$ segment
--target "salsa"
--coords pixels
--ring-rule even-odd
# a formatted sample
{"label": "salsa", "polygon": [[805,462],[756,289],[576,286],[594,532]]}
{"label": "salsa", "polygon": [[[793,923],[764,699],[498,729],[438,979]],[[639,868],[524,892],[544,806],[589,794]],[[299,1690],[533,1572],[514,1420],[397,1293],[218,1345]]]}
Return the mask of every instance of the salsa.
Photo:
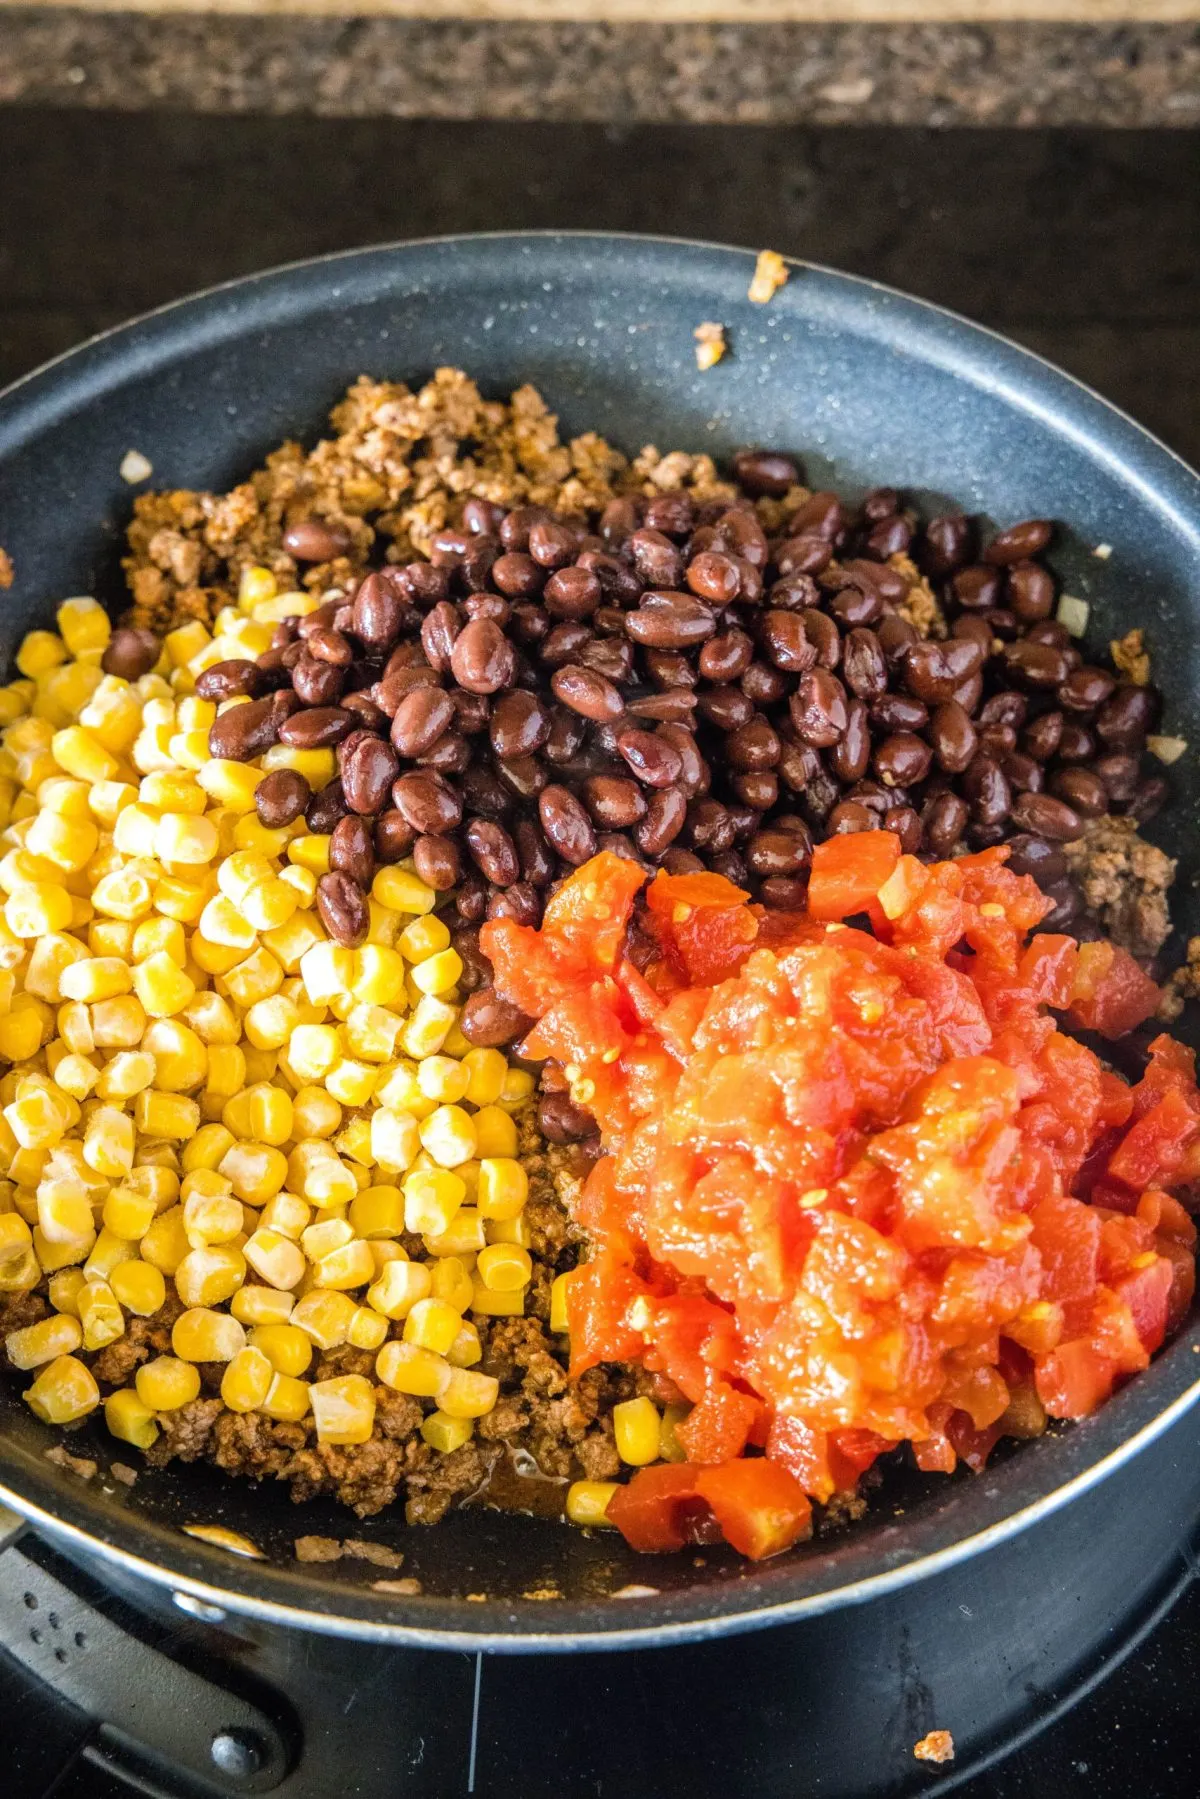
{"label": "salsa", "polygon": [[1174,1193],[1200,1176],[1200,1102],[1191,1052],[1165,1035],[1154,1038],[1142,1079],[1127,1085],[1070,1028],[1115,1040],[1152,1017],[1160,992],[1128,954],[1110,944],[1033,931],[1050,907],[1032,879],[1009,871],[1002,847],[930,865],[904,854],[891,832],[838,836],[815,848],[806,912],[768,914],[719,874],[655,875],[605,852],[560,885],[538,930],[497,918],[481,932],[502,995],[535,1019],[524,1053],[561,1063],[573,1098],[595,1115],[607,1154],[593,1166],[578,1206],[591,1254],[569,1278],[567,1312],[574,1374],[602,1362],[631,1362],[668,1379],[691,1407],[674,1432],[687,1461],[643,1467],[612,1499],[606,1515],[638,1549],[669,1549],[719,1533],[752,1558],[776,1553],[808,1532],[812,1504],[852,1490],[879,1456],[907,1443],[921,1469],[982,1468],[997,1439],[1091,1412],[1147,1361],[1188,1310],[1194,1288],[1194,1223]]}

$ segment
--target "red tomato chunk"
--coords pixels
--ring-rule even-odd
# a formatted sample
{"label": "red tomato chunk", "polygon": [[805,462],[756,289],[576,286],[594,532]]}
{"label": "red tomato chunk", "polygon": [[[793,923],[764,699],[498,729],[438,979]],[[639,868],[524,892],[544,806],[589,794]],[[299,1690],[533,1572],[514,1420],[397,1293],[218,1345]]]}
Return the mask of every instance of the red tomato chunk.
{"label": "red tomato chunk", "polygon": [[1049,905],[1031,880],[1009,872],[1002,849],[928,866],[902,854],[892,834],[837,836],[815,850],[807,913],[769,916],[719,875],[655,876],[643,899],[641,973],[624,954],[642,871],[606,852],[583,866],[553,896],[540,931],[495,919],[481,933],[501,992],[537,1019],[527,1053],[561,1062],[575,1098],[596,1116],[608,1154],[594,1166],[577,1209],[591,1252],[567,1287],[573,1373],[605,1361],[633,1361],[671,1381],[692,1407],[675,1432],[687,1462],[649,1465],[616,1493],[607,1515],[637,1549],[664,1550],[722,1535],[748,1557],[773,1555],[810,1531],[810,1503],[850,1491],[877,1457],[907,1442],[923,1469],[981,1468],[1001,1434],[1036,1435],[1048,1417],[1083,1417],[1140,1368],[1183,1318],[1194,1292],[1194,1224],[1170,1190],[1200,1180],[1200,1103],[1191,1053],[1165,1036],[1154,1040],[1144,1078],[1131,1089],[1058,1025],[1054,1011],[1103,1035],[1119,1036],[1152,1015],[1159,992],[1130,958],[1112,945],[1030,934]]}

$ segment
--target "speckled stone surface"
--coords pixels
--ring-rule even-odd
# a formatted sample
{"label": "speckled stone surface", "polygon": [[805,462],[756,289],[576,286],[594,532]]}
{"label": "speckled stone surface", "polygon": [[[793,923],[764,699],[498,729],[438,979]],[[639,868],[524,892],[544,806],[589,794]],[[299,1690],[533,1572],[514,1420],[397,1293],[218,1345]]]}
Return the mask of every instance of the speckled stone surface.
{"label": "speckled stone surface", "polygon": [[311,112],[329,115],[509,119],[841,124],[1190,126],[1200,123],[1200,25],[1069,26],[690,25],[517,23],[129,14],[0,7],[0,102],[140,109],[166,107],[221,112]]}

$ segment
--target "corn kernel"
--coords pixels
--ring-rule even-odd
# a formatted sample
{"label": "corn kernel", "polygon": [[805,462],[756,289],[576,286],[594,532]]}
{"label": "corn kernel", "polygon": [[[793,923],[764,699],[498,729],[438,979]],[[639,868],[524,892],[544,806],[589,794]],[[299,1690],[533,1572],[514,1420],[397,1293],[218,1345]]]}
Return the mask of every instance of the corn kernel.
{"label": "corn kernel", "polygon": [[238,1143],[223,1156],[218,1166],[219,1172],[231,1181],[234,1193],[247,1204],[263,1206],[282,1189],[288,1173],[288,1160],[279,1149],[267,1145],[252,1143]]}
{"label": "corn kernel", "polygon": [[349,1220],[356,1234],[365,1239],[398,1237],[406,1227],[404,1197],[399,1188],[387,1185],[371,1186],[355,1197],[350,1203]]}
{"label": "corn kernel", "polygon": [[268,1416],[279,1421],[298,1422],[306,1416],[310,1408],[310,1387],[308,1383],[283,1373],[276,1373],[261,1409]]}
{"label": "corn kernel", "polygon": [[313,1289],[298,1300],[292,1312],[290,1322],[304,1331],[318,1348],[329,1349],[339,1347],[347,1341],[350,1324],[356,1309],[355,1303],[344,1293],[331,1290]]}
{"label": "corn kernel", "polygon": [[376,1405],[374,1390],[370,1382],[362,1375],[350,1374],[312,1383],[309,1393],[319,1443],[354,1444],[365,1442],[370,1438],[373,1429]]}
{"label": "corn kernel", "polygon": [[447,994],[455,987],[464,970],[461,958],[454,949],[448,948],[415,964],[412,971],[411,979],[421,994],[440,996]]}
{"label": "corn kernel", "polygon": [[372,897],[391,911],[421,915],[432,912],[438,895],[417,876],[396,866],[386,866],[376,871],[371,890]]}
{"label": "corn kernel", "polygon": [[39,1366],[60,1356],[69,1354],[81,1346],[83,1335],[78,1318],[61,1312],[29,1326],[10,1332],[5,1339],[5,1349],[12,1366],[23,1371]]}
{"label": "corn kernel", "polygon": [[200,1371],[190,1362],[165,1354],[139,1366],[134,1377],[136,1394],[152,1412],[171,1411],[189,1403],[199,1395],[201,1384]]}
{"label": "corn kernel", "polygon": [[230,1313],[246,1326],[268,1326],[287,1322],[295,1302],[293,1294],[267,1285],[246,1283],[234,1294],[230,1302]]}
{"label": "corn kernel", "polygon": [[197,992],[195,984],[166,951],[159,951],[134,968],[133,977],[135,991],[146,1013],[155,1018],[171,1017],[181,1012]]}
{"label": "corn kernel", "polygon": [[567,1298],[568,1285],[573,1271],[568,1271],[557,1276],[552,1283],[550,1298],[550,1328],[553,1333],[564,1334],[569,1330],[568,1303]]}
{"label": "corn kernel", "polygon": [[44,882],[31,883],[17,887],[9,896],[4,906],[4,920],[9,930],[17,937],[29,939],[64,930],[71,923],[72,909],[70,897],[64,888]]}
{"label": "corn kernel", "polygon": [[443,1232],[424,1234],[424,1243],[429,1254],[436,1257],[451,1255],[459,1257],[476,1254],[486,1246],[484,1221],[475,1208],[462,1206]]}
{"label": "corn kernel", "polygon": [[460,1257],[449,1256],[437,1259],[432,1272],[432,1295],[452,1306],[460,1316],[470,1306],[473,1296],[473,1282],[466,1264]]}
{"label": "corn kernel", "polygon": [[134,929],[131,950],[134,963],[142,962],[160,951],[168,954],[175,963],[186,971],[187,959],[187,942],[182,924],[177,920],[167,916],[158,915],[141,921]]}
{"label": "corn kernel", "polygon": [[405,1318],[417,1302],[428,1297],[432,1290],[432,1274],[426,1265],[405,1260],[394,1260],[386,1263],[369,1289],[366,1296],[368,1304],[386,1317],[393,1319]]}
{"label": "corn kernel", "polygon": [[165,1280],[161,1271],[140,1259],[131,1259],[118,1264],[111,1272],[109,1280],[114,1296],[123,1309],[139,1316],[152,1316],[164,1305],[166,1296]]}
{"label": "corn kernel", "polygon": [[[305,1331],[290,1323],[268,1323],[257,1325],[251,1330],[249,1340],[251,1345],[265,1355],[276,1372],[293,1377],[301,1376],[310,1365],[313,1354],[313,1341]],[[244,1294],[252,1289],[243,1289]]]}
{"label": "corn kernel", "polygon": [[414,1304],[404,1322],[403,1341],[445,1356],[458,1335],[462,1320],[460,1312],[447,1302],[435,1297],[429,1297]]}
{"label": "corn kernel", "polygon": [[293,1098],[293,1134],[298,1140],[330,1137],[340,1126],[343,1116],[342,1106],[323,1088],[309,1085],[300,1087]]}
{"label": "corn kernel", "polygon": [[306,1265],[304,1254],[295,1242],[269,1227],[260,1226],[247,1239],[244,1249],[245,1260],[269,1286],[287,1290],[294,1288],[304,1275]]}
{"label": "corn kernel", "polygon": [[568,1489],[565,1505],[566,1515],[571,1522],[584,1527],[599,1527],[608,1525],[607,1510],[613,1498],[619,1489],[618,1484],[593,1480],[581,1480],[572,1483]]}
{"label": "corn kernel", "polygon": [[448,1170],[437,1168],[428,1170],[415,1170],[408,1175],[404,1184],[404,1228],[410,1232],[440,1236],[449,1229],[466,1196],[466,1187],[461,1178]]}
{"label": "corn kernel", "polygon": [[83,1346],[89,1350],[99,1350],[125,1333],[125,1322],[123,1312],[106,1280],[88,1278],[80,1289],[77,1301],[80,1321],[83,1329]]}
{"label": "corn kernel", "polygon": [[466,1099],[478,1107],[492,1105],[499,1099],[507,1069],[506,1059],[498,1049],[473,1047],[462,1058],[461,1065],[467,1076]]}
{"label": "corn kernel", "polygon": [[139,1046],[147,1025],[147,1014],[139,998],[131,994],[97,1002],[90,1008],[90,1023],[94,1047],[105,1049],[131,1049]]}
{"label": "corn kernel", "polygon": [[98,1098],[120,1102],[134,1097],[150,1086],[156,1076],[156,1060],[148,1051],[117,1051],[97,1074],[96,1089]]}
{"label": "corn kernel", "polygon": [[522,1290],[532,1278],[532,1262],[528,1250],[520,1246],[503,1243],[491,1243],[478,1254],[477,1265],[478,1275],[489,1292],[505,1294]]}
{"label": "corn kernel", "polygon": [[347,1341],[353,1346],[365,1350],[378,1350],[387,1339],[389,1327],[387,1319],[369,1307],[358,1306],[350,1322]]}
{"label": "corn kernel", "polygon": [[0,1266],[24,1256],[31,1246],[32,1240],[29,1224],[16,1212],[0,1213]]}
{"label": "corn kernel", "polygon": [[497,1105],[481,1106],[474,1119],[478,1155],[481,1159],[515,1159],[518,1147],[518,1135],[515,1121]]}
{"label": "corn kernel", "polygon": [[469,1080],[469,1072],[458,1060],[443,1054],[438,1054],[426,1058],[418,1064],[417,1080],[420,1091],[428,1098],[436,1102],[453,1104],[466,1097]]}
{"label": "corn kernel", "polygon": [[236,1412],[247,1412],[260,1408],[265,1401],[275,1376],[275,1369],[266,1355],[259,1349],[248,1346],[239,1351],[226,1365],[220,1388],[221,1399],[228,1408]]}
{"label": "corn kernel", "polygon": [[615,1444],[622,1461],[631,1466],[644,1466],[660,1458],[660,1415],[650,1398],[644,1395],[615,1405],[612,1413]]}
{"label": "corn kernel", "polygon": [[343,1105],[357,1107],[366,1106],[375,1089],[379,1076],[379,1067],[348,1057],[340,1057],[326,1075],[324,1083],[328,1091]]}
{"label": "corn kernel", "polygon": [[376,1359],[376,1374],[380,1380],[397,1391],[417,1397],[437,1398],[449,1381],[451,1370],[443,1355],[413,1343],[392,1340],[383,1345]]}
{"label": "corn kernel", "polygon": [[[183,1220],[189,1243],[195,1249],[233,1241],[243,1227],[243,1205],[223,1184],[222,1179],[205,1170],[188,1176],[181,1191],[183,1196]],[[222,1182],[219,1190],[204,1190],[209,1182]]]}
{"label": "corn kernel", "polygon": [[86,1279],[81,1268],[73,1267],[53,1274],[48,1281],[48,1293],[51,1304],[57,1312],[67,1313],[78,1319],[78,1296]]}
{"label": "corn kernel", "polygon": [[196,1101],[182,1095],[147,1089],[137,1094],[134,1104],[134,1122],[138,1130],[145,1135],[179,1141],[188,1141],[200,1128],[200,1110]]}
{"label": "corn kernel", "polygon": [[419,1060],[442,1049],[457,1015],[454,1007],[437,997],[428,995],[422,997],[414,1009],[404,1029],[401,1040],[405,1053]]}
{"label": "corn kernel", "polygon": [[421,1436],[428,1445],[443,1454],[450,1454],[470,1441],[474,1431],[473,1420],[452,1418],[440,1410],[435,1410],[424,1419],[420,1427]]}
{"label": "corn kernel", "polygon": [[482,1418],[494,1408],[499,1391],[498,1378],[467,1369],[451,1368],[449,1377],[438,1396],[440,1409],[449,1416],[464,1419]]}
{"label": "corn kernel", "polygon": [[405,965],[398,951],[386,945],[369,942],[355,953],[354,970],[351,990],[358,1001],[370,1005],[393,1007],[402,1002],[405,990]]}
{"label": "corn kernel", "polygon": [[490,1220],[505,1220],[517,1217],[525,1205],[528,1194],[528,1177],[522,1164],[513,1158],[486,1156],[480,1160],[477,1205],[481,1215]]}
{"label": "corn kernel", "polygon": [[[200,1171],[216,1172],[224,1158],[234,1147],[236,1141],[231,1132],[223,1123],[210,1122],[203,1125],[181,1153],[181,1165],[188,1174]],[[231,1184],[228,1175],[224,1175],[225,1191]]]}
{"label": "corn kernel", "polygon": [[462,1320],[457,1334],[447,1354],[447,1360],[455,1367],[466,1368],[476,1365],[482,1358],[482,1345],[477,1327],[468,1320]]}
{"label": "corn kernel", "polygon": [[57,1425],[72,1423],[95,1409],[100,1401],[99,1388],[90,1370],[77,1358],[67,1355],[48,1363],[24,1394],[24,1398],[38,1417],[47,1423]]}
{"label": "corn kernel", "polygon": [[420,1124],[419,1133],[422,1146],[440,1167],[450,1169],[475,1157],[478,1144],[474,1118],[458,1105],[441,1105]]}
{"label": "corn kernel", "polygon": [[142,1400],[135,1388],[124,1388],[108,1395],[104,1402],[105,1423],[111,1435],[144,1451],[150,1448],[159,1435],[159,1428],[152,1409]]}
{"label": "corn kernel", "polygon": [[172,1329],[172,1347],[175,1355],[183,1361],[198,1363],[213,1361],[229,1362],[246,1343],[245,1328],[229,1314],[202,1307],[185,1310],[176,1321]]}
{"label": "corn kernel", "polygon": [[172,1275],[190,1248],[183,1222],[183,1207],[175,1206],[156,1217],[142,1238],[139,1246],[142,1259],[161,1270],[165,1275]]}

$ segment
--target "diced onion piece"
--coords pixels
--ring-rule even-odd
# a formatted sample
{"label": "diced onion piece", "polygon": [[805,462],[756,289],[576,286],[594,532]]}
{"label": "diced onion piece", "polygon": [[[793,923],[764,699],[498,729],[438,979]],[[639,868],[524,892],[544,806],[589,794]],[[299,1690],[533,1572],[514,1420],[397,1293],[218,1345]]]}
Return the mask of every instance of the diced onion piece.
{"label": "diced onion piece", "polygon": [[1146,747],[1159,761],[1166,765],[1170,765],[1178,761],[1188,748],[1188,741],[1179,737],[1164,735],[1149,735],[1146,740]]}
{"label": "diced onion piece", "polygon": [[1056,615],[1059,623],[1074,637],[1082,637],[1086,632],[1090,614],[1090,606],[1088,602],[1076,596],[1064,592],[1059,598]]}

